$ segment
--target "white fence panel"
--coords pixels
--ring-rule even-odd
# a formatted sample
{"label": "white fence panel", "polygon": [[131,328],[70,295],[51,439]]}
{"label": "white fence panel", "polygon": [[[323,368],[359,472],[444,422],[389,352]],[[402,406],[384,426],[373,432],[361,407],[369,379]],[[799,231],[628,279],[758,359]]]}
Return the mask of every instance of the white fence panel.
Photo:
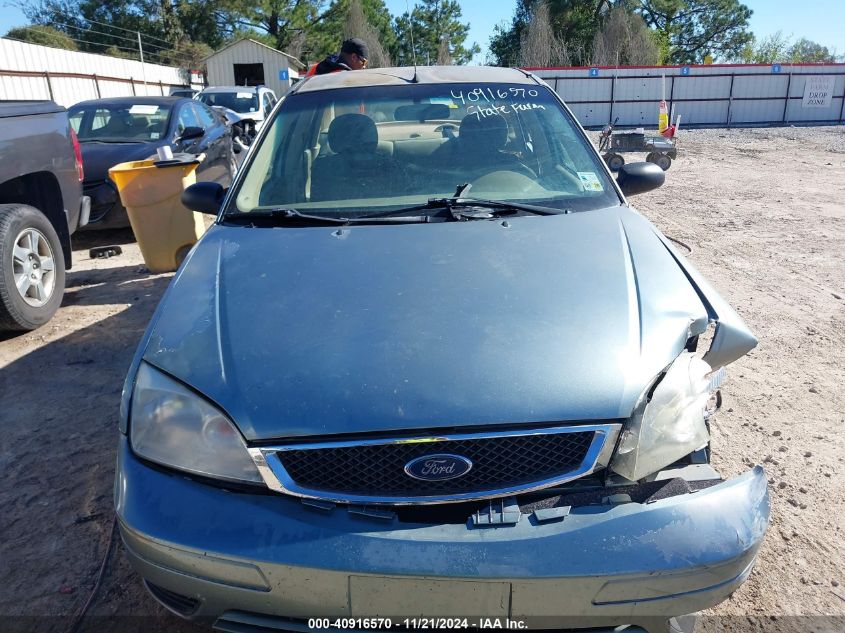
{"label": "white fence panel", "polygon": [[[677,102],[673,104],[672,120],[674,121],[676,115],[682,114],[681,126],[726,125],[728,121],[729,101],[725,100],[718,102],[704,102],[700,101],[688,102]],[[656,126],[656,115],[653,111],[650,125]]]}
{"label": "white fence panel", "polygon": [[703,76],[674,76],[672,80],[673,86],[667,98],[678,99],[729,99],[731,92],[731,76],[717,76],[713,77]]}
{"label": "white fence panel", "polygon": [[643,101],[631,103],[618,103],[614,105],[613,112],[614,121],[618,119],[618,125],[626,125],[656,127],[658,114],[659,101]]}
{"label": "white fence panel", "polygon": [[53,95],[53,100],[61,104],[74,104],[85,100],[98,98],[96,87],[94,80],[89,78],[63,77],[50,77]]}
{"label": "white fence panel", "polygon": [[549,82],[558,94],[566,101],[609,101],[611,97],[612,81],[589,79],[567,79]]}
{"label": "white fence panel", "polygon": [[185,85],[185,80],[181,71],[177,68],[106,56],[64,50],[0,38],[0,99],[51,99],[64,106],[68,107],[82,100],[98,98],[98,85],[100,97],[130,96],[134,94],[155,96],[168,95],[172,87]]}
{"label": "white fence panel", "polygon": [[4,76],[0,75],[0,95],[9,95],[2,98],[16,100],[39,100],[50,99],[50,93],[45,79],[39,77],[19,76]]}
{"label": "white fence panel", "polygon": [[733,93],[733,98],[746,98],[750,97],[757,98],[769,97],[776,98],[782,98],[786,93],[787,86],[789,82],[789,75],[757,75],[747,76],[737,75],[734,80]]}
{"label": "white fence panel", "polygon": [[619,101],[632,100],[647,100],[659,102],[662,95],[662,87],[665,83],[666,89],[665,96],[669,97],[670,80],[668,79],[664,82],[660,77],[652,78],[625,78],[624,77],[616,79],[616,86],[614,90],[614,99]]}
{"label": "white fence panel", "polygon": [[[659,100],[664,94],[673,116],[681,114],[682,124],[716,126],[800,123],[845,123],[843,104],[845,100],[845,64],[816,64],[730,65],[650,67],[530,69],[548,83],[570,106],[584,127],[599,127],[617,119],[620,126],[656,126]],[[804,87],[809,77],[832,74],[835,78],[833,90],[826,105],[806,108],[803,103]]]}
{"label": "white fence panel", "polygon": [[734,100],[731,112],[731,124],[741,124],[763,122],[779,122],[783,120],[784,104],[784,99],[769,99],[765,100]]}
{"label": "white fence panel", "polygon": [[803,108],[803,99],[806,83],[812,77],[822,76],[826,73],[817,73],[798,77],[793,75],[790,87],[790,98],[786,116],[787,122],[796,120],[813,121],[828,121],[837,118],[843,110],[843,95],[845,95],[845,76],[835,76],[834,82],[833,95],[827,107],[809,108]]}
{"label": "white fence panel", "polygon": [[568,104],[577,120],[585,127],[597,127],[605,125],[609,119],[610,115],[610,103],[604,104],[599,103],[597,104]]}

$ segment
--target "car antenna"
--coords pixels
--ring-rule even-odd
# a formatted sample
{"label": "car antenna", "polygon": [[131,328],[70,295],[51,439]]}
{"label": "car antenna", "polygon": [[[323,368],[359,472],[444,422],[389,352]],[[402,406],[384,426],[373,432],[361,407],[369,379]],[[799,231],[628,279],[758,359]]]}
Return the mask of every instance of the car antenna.
{"label": "car antenna", "polygon": [[413,22],[408,0],[406,0],[406,11],[408,16],[409,24],[409,32],[411,41],[412,51],[412,55],[414,67],[414,75],[410,83],[418,83],[417,72],[417,64],[415,47],[413,33]]}

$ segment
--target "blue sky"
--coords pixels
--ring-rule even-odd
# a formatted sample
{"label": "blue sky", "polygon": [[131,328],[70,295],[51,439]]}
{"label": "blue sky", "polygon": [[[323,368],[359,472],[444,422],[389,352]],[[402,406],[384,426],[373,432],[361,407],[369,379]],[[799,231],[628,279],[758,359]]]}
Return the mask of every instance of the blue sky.
{"label": "blue sky", "polygon": [[[792,0],[744,0],[754,13],[751,19],[751,30],[760,38],[782,30],[784,34],[795,39],[806,37],[830,48],[835,48],[840,55],[845,53],[845,0],[807,0],[803,2]],[[476,41],[485,51],[496,24],[510,21],[516,4],[515,0],[459,0],[463,13],[463,17],[471,26],[469,41]],[[26,19],[18,8],[7,5],[4,0],[0,0],[0,34],[12,27],[26,24]],[[406,0],[386,0],[387,8],[395,15],[406,11]],[[483,53],[474,60],[479,63],[485,58]],[[414,0],[407,0],[412,8]]]}

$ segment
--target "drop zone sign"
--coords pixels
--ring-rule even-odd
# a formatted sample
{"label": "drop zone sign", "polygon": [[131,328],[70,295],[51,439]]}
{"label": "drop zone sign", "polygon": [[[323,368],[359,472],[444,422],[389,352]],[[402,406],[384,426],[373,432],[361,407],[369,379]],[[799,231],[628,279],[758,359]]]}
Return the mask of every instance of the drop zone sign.
{"label": "drop zone sign", "polygon": [[803,108],[826,108],[830,106],[832,102],[832,96],[834,88],[835,76],[811,76],[806,79],[802,105]]}

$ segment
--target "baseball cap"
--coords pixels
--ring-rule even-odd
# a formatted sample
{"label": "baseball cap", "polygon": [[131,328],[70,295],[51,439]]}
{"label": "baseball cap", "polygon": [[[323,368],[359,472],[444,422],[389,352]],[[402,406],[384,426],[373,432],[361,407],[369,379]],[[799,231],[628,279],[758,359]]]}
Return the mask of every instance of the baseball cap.
{"label": "baseball cap", "polygon": [[346,40],[342,43],[341,52],[351,54],[353,53],[366,60],[370,57],[367,44],[361,38],[351,38]]}

